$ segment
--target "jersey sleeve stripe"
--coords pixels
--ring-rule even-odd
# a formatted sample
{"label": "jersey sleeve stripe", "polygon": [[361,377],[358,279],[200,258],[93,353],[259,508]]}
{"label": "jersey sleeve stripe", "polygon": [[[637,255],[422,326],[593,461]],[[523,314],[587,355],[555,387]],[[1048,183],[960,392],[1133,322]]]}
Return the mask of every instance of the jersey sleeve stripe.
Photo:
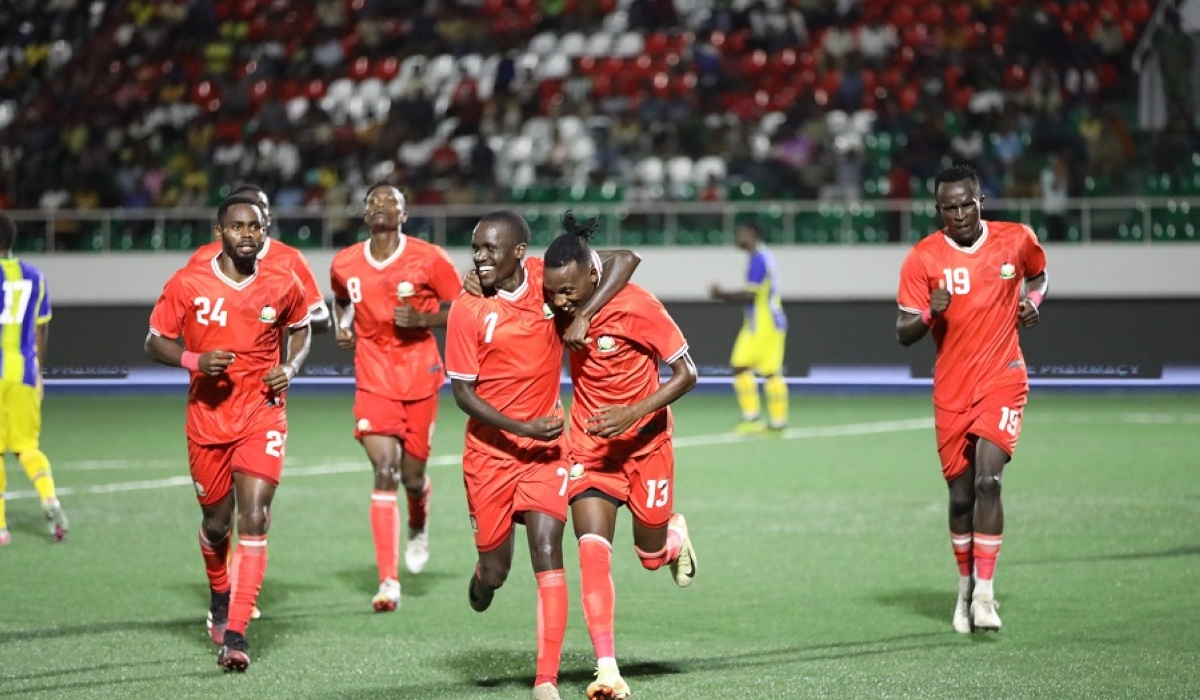
{"label": "jersey sleeve stripe", "polygon": [[687,343],[685,343],[682,348],[681,348],[669,357],[664,359],[667,364],[671,364],[682,357],[688,353],[689,347]]}
{"label": "jersey sleeve stripe", "polygon": [[923,311],[902,305],[898,305],[899,309],[908,313],[920,315]]}
{"label": "jersey sleeve stripe", "polygon": [[457,379],[463,381],[476,381],[479,375],[472,375],[460,373],[450,371],[446,371],[448,376],[453,379]]}
{"label": "jersey sleeve stripe", "polygon": [[150,325],[149,332],[154,335],[161,337],[166,337],[162,332]]}
{"label": "jersey sleeve stripe", "polygon": [[311,315],[307,313],[301,320],[287,326],[290,329],[297,329],[309,325],[311,316]]}

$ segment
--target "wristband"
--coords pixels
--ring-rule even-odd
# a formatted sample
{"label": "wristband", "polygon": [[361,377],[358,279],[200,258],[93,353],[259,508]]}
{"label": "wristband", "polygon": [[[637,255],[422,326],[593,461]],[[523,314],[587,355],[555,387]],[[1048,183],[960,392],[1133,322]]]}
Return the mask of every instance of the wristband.
{"label": "wristband", "polygon": [[191,371],[199,371],[199,366],[200,354],[195,352],[185,351],[181,354],[180,362],[180,366]]}
{"label": "wristband", "polygon": [[1035,308],[1039,309],[1043,299],[1043,294],[1037,291],[1034,291],[1027,294],[1026,300],[1032,303],[1035,307]]}
{"label": "wristband", "polygon": [[932,313],[931,309],[927,308],[920,313],[920,317],[923,323],[927,326],[932,326]]}

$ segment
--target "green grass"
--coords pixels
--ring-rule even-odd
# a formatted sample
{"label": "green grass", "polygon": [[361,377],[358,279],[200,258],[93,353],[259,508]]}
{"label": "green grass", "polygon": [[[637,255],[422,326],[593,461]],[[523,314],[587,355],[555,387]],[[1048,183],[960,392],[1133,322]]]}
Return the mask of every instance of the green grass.
{"label": "green grass", "polygon": [[[700,559],[696,585],[679,591],[666,572],[643,572],[631,548],[627,514],[622,514],[613,562],[618,593],[617,648],[625,676],[639,699],[747,698],[1021,698],[1199,698],[1200,626],[1200,485],[1195,472],[1200,451],[1200,404],[1195,393],[1034,393],[1016,459],[1004,477],[1008,527],[995,583],[1005,628],[998,634],[957,635],[949,628],[957,575],[946,532],[945,489],[936,462],[927,395],[793,395],[792,435],[733,440],[724,434],[736,417],[730,395],[687,396],[677,407],[677,508],[687,514]],[[369,609],[376,578],[367,512],[371,479],[360,447],[351,439],[350,393],[307,392],[292,397],[288,472],[277,496],[261,619],[249,627],[253,666],[241,677],[220,673],[202,624],[208,596],[195,536],[200,516],[186,478],[182,396],[119,397],[51,395],[46,404],[44,441],[73,524],[68,543],[52,546],[23,472],[8,458],[10,546],[0,550],[0,698],[208,700],[215,697],[389,699],[527,698],[534,668],[535,589],[526,554],[519,546],[512,576],[484,615],[469,610],[464,589],[475,558],[458,467],[449,463],[461,444],[462,416],[450,401],[443,404],[435,452],[431,563],[421,576],[402,575],[405,599],[398,614],[376,615]],[[593,668],[579,600],[576,550],[568,537],[566,567],[573,597],[560,686],[564,698],[581,698]],[[138,490],[112,490],[138,481]]]}

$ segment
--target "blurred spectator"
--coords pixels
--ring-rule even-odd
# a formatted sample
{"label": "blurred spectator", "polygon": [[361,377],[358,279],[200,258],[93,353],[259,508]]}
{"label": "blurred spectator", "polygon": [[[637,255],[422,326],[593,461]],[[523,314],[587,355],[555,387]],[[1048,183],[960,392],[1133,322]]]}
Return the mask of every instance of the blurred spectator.
{"label": "blurred spectator", "polygon": [[903,223],[905,219],[904,212],[899,208],[912,197],[912,177],[908,170],[903,166],[899,159],[894,159],[887,174],[888,189],[887,198],[896,208],[889,209],[885,217],[886,222],[887,238],[888,242],[904,242],[912,240],[913,232],[904,230]]}
{"label": "blurred spectator", "polygon": [[[375,180],[380,163],[400,162],[395,178],[416,181],[437,170],[439,197],[446,198],[457,184],[442,177],[463,171],[477,190],[490,193],[499,161],[509,187],[515,172],[556,183],[588,172],[625,184],[644,159],[719,157],[733,182],[754,182],[759,196],[812,197],[833,181],[852,191],[851,179],[882,178],[889,163],[923,181],[950,159],[987,162],[980,180],[1007,192],[1034,192],[1046,152],[1059,150],[1070,166],[1116,177],[1162,166],[1176,172],[1188,165],[1182,145],[1193,136],[1176,124],[1141,153],[1111,104],[1128,100],[1127,26],[1096,3],[999,3],[977,0],[942,8],[836,0],[730,0],[700,4],[667,0],[533,0],[533,13],[502,3],[497,15],[478,0],[405,3],[316,0],[312,3],[258,2],[255,22],[243,19],[240,5],[200,2],[87,3],[57,0],[61,5],[27,2],[4,5],[5,30],[15,38],[0,48],[0,121],[13,114],[0,139],[7,139],[7,193],[19,208],[69,199],[58,206],[113,206],[150,199],[150,206],[212,205],[222,184],[252,178],[281,189],[308,205],[330,204]],[[589,44],[601,37],[643,45],[649,67],[634,53],[581,55],[547,84],[546,65],[527,50],[535,31],[579,31]],[[862,160],[823,126],[829,110],[877,109],[873,131],[896,135],[895,146]],[[545,139],[519,164],[491,148],[528,134],[531,117],[553,120],[574,115],[588,123],[580,137]],[[364,78],[379,78],[385,92],[362,109],[348,107],[369,84]],[[719,191],[705,183],[671,191],[690,198],[713,197]],[[1174,111],[1192,104],[1185,81],[1175,81]],[[438,54],[456,55],[450,74],[432,68]],[[450,134],[437,130],[448,116],[459,120]],[[1180,44],[1177,63],[1192,59]],[[745,61],[763,49],[765,62]]]}
{"label": "blurred spectator", "polygon": [[1069,188],[1069,181],[1067,165],[1064,159],[1056,154],[1052,154],[1040,174],[1040,186],[1041,206],[1046,218],[1047,232],[1046,241],[1065,241],[1067,237],[1067,219]]}
{"label": "blurred spectator", "polygon": [[1179,13],[1172,8],[1165,13],[1164,20],[1155,37],[1155,45],[1163,78],[1163,84],[1166,94],[1168,119],[1193,119],[1192,85],[1193,53],[1194,49],[1192,39],[1181,31]]}
{"label": "blurred spectator", "polygon": [[1190,164],[1189,159],[1183,158],[1181,154],[1193,155],[1200,150],[1200,141],[1197,137],[1196,129],[1189,120],[1175,116],[1155,138],[1152,154],[1154,173],[1180,176]]}
{"label": "blurred spectator", "polygon": [[1091,40],[1103,57],[1109,59],[1117,59],[1123,56],[1126,44],[1123,32],[1112,13],[1107,11],[1102,11],[1100,16],[1101,20],[1096,26],[1091,35]]}

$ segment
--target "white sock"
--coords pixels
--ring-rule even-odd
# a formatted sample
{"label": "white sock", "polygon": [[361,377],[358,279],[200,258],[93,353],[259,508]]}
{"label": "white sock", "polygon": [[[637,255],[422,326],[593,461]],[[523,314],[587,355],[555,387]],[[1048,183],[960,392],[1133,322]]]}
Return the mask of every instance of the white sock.
{"label": "white sock", "polygon": [[993,586],[993,580],[976,580],[974,590],[973,597],[985,597],[989,598],[994,597]]}

